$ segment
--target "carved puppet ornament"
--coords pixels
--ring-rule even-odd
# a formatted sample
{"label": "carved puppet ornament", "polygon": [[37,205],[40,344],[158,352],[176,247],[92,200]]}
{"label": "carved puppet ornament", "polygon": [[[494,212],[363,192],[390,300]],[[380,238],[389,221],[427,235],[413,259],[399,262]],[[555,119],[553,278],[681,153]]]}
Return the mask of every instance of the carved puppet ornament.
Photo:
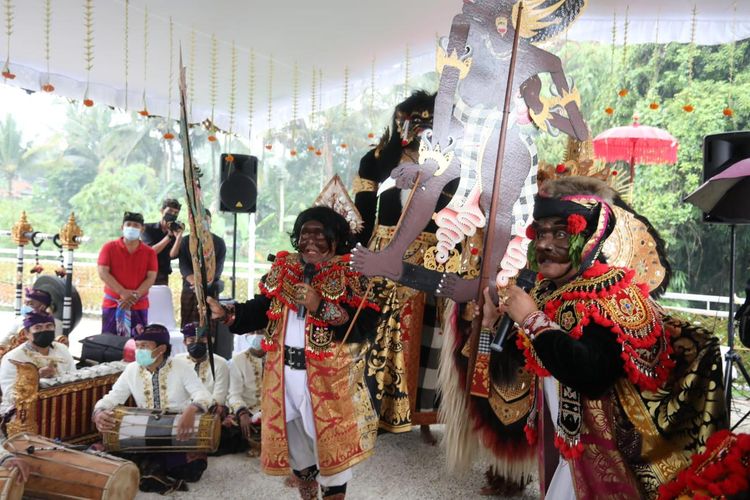
{"label": "carved puppet ornament", "polygon": [[[359,246],[353,252],[353,266],[366,276],[383,276],[421,290],[431,291],[463,303],[479,296],[479,278],[465,279],[452,271],[460,257],[456,245],[492,223],[496,237],[483,257],[499,264],[513,235],[521,236],[531,217],[536,186],[537,159],[533,138],[539,129],[549,132],[560,131],[583,141],[589,134],[580,112],[578,93],[568,85],[559,58],[532,44],[564,31],[581,12],[587,0],[531,0],[523,3],[520,27],[516,26],[518,3],[511,0],[464,0],[462,13],[454,17],[449,37],[441,41],[437,62],[440,81],[435,106],[433,129],[422,134],[418,162],[401,164],[391,174],[399,188],[413,190],[412,197],[390,244],[378,253]],[[429,251],[432,270],[403,262],[404,252],[431,220],[436,221],[438,242]],[[446,184],[459,178],[458,188],[449,204],[435,214],[434,208]],[[541,97],[541,73],[548,73],[552,82],[552,98]],[[497,213],[489,214],[496,172],[500,177]],[[508,113],[504,156],[498,161],[502,117]],[[507,88],[512,56],[515,60],[512,89]],[[513,55],[513,41],[517,27],[520,37],[517,51]],[[513,99],[507,111],[503,105],[507,91]]]}

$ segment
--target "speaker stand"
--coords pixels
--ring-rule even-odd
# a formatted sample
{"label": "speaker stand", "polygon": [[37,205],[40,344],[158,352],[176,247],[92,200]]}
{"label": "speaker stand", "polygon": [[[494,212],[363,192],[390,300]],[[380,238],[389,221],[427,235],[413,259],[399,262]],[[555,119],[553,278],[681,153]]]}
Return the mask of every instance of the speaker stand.
{"label": "speaker stand", "polygon": [[733,368],[735,365],[744,378],[746,384],[750,387],[750,374],[744,366],[739,355],[734,349],[735,341],[734,316],[734,300],[736,248],[736,224],[730,224],[730,258],[729,295],[728,336],[728,350],[724,357],[725,361],[725,372],[724,376],[725,386],[725,400],[727,408],[727,412],[728,422],[732,430],[736,429],[750,414],[750,410],[733,426],[731,426],[731,409],[733,377]]}
{"label": "speaker stand", "polygon": [[231,293],[232,299],[236,299],[236,262],[237,240],[237,212],[233,212],[233,247],[232,258]]}

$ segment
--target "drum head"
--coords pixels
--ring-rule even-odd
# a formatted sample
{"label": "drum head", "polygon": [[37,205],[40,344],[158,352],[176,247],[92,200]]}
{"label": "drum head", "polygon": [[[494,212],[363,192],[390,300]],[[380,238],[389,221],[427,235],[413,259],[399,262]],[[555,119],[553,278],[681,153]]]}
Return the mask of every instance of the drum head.
{"label": "drum head", "polygon": [[[63,317],[63,306],[65,294],[65,279],[55,276],[46,276],[41,276],[34,282],[33,287],[47,292],[51,295],[55,318],[62,321]],[[82,304],[80,296],[73,285],[72,290],[71,333],[82,319]]]}

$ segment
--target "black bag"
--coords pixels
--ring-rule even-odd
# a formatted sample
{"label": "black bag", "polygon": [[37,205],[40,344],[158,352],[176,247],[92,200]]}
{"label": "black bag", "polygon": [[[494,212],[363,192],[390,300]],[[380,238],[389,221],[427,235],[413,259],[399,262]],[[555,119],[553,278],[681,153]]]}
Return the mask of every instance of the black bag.
{"label": "black bag", "polygon": [[98,362],[99,363],[122,360],[124,347],[129,338],[111,334],[101,334],[88,337],[80,341],[83,345],[82,348],[81,361],[89,360]]}

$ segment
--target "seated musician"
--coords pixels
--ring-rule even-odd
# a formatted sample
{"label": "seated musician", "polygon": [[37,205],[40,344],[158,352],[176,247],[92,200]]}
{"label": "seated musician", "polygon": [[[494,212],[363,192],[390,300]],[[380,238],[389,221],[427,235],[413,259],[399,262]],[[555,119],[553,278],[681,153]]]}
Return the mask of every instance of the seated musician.
{"label": "seated musician", "polygon": [[24,318],[24,332],[26,341],[6,354],[0,363],[0,389],[2,393],[2,403],[0,407],[0,413],[7,415],[14,407],[17,370],[16,365],[10,360],[33,364],[39,369],[39,378],[51,378],[75,371],[75,361],[66,346],[54,341],[55,335],[55,328],[54,317],[46,313],[30,312]]}
{"label": "seated musician", "polygon": [[227,361],[222,357],[214,353],[213,356],[215,373],[212,373],[207,350],[208,338],[204,335],[197,339],[196,334],[197,324],[193,322],[185,325],[182,329],[185,344],[188,352],[175,355],[175,358],[185,360],[192,366],[207,390],[211,393],[216,407],[221,409],[225,408],[226,400],[229,387],[229,369]]}
{"label": "seated musician", "polygon": [[251,448],[250,455],[257,456],[260,447],[258,430],[260,425],[260,396],[262,376],[262,358],[265,354],[261,347],[262,335],[253,335],[250,347],[246,350],[233,355],[230,367],[230,381],[227,402],[229,409],[229,416],[234,426],[238,425],[244,442],[249,443]]}
{"label": "seated musician", "polygon": [[[136,338],[136,362],[128,365],[110,390],[95,406],[93,418],[99,432],[112,430],[116,423],[112,409],[123,404],[132,396],[138,408],[165,409],[182,412],[177,429],[177,440],[188,440],[192,435],[197,413],[206,411],[212,404],[211,395],[201,382],[192,366],[181,359],[169,358],[171,350],[169,331],[162,325],[150,324]],[[142,476],[140,486],[141,491],[155,491],[161,493],[178,489],[187,490],[184,481],[194,482],[200,479],[207,466],[205,454],[199,458],[187,453],[147,453],[127,456],[138,464]]]}
{"label": "seated musician", "polygon": [[[24,327],[23,323],[23,319],[26,314],[32,312],[47,314],[54,314],[54,309],[51,296],[47,291],[39,289],[30,289],[26,288],[25,297],[23,305],[20,310],[21,316],[17,318],[5,332],[0,341],[0,356],[22,343],[25,339],[21,332]],[[55,317],[55,338],[58,338],[62,333],[62,322]]]}

